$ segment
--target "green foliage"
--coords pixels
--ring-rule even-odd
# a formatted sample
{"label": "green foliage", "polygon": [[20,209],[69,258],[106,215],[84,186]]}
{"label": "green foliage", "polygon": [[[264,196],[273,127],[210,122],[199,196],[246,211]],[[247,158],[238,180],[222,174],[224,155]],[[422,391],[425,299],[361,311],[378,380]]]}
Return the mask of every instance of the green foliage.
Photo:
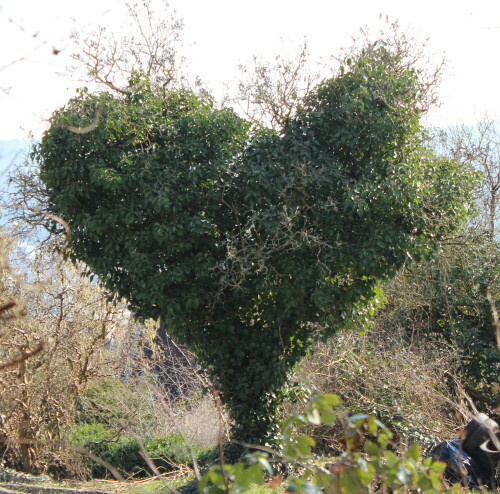
{"label": "green foliage", "polygon": [[205,494],[244,492],[253,484],[262,484],[264,474],[272,475],[271,461],[273,457],[279,458],[290,467],[301,472],[299,477],[290,476],[287,480],[286,492],[309,494],[319,494],[323,492],[349,494],[368,493],[373,486],[382,487],[382,493],[388,488],[393,493],[418,491],[424,493],[435,493],[445,491],[442,474],[446,465],[423,458],[419,445],[413,443],[401,457],[389,449],[392,433],[374,417],[360,414],[349,418],[346,423],[344,436],[345,452],[335,462],[323,465],[312,453],[315,443],[312,437],[300,434],[300,429],[309,424],[319,425],[324,424],[331,425],[335,420],[335,406],[340,403],[336,395],[321,395],[312,397],[307,406],[306,414],[289,417],[282,425],[282,452],[273,452],[267,448],[265,453],[260,451],[247,455],[244,461],[234,465],[212,466],[203,476],[198,486],[199,492]]}
{"label": "green foliage", "polygon": [[125,382],[118,378],[107,377],[93,380],[79,398],[77,423],[100,423],[112,430],[118,430],[123,429],[132,430],[141,436],[152,436],[160,425],[158,420],[159,408],[150,397],[146,382],[130,380]]}
{"label": "green foliage", "polygon": [[493,329],[493,318],[491,308],[486,296],[488,287],[497,301],[500,293],[499,245],[493,242],[480,242],[476,241],[459,249],[447,249],[434,261],[420,268],[429,275],[433,287],[432,292],[435,296],[430,308],[431,322],[430,331],[443,334],[447,340],[458,346],[462,354],[461,374],[468,389],[475,389],[487,397],[491,396],[490,403],[492,407],[496,406],[493,388],[498,382],[498,371],[500,364],[500,354]]}
{"label": "green foliage", "polygon": [[[101,458],[120,470],[124,475],[148,476],[152,473],[140,453],[140,448],[137,439],[121,435],[117,436],[114,432],[101,423],[89,423],[76,426],[70,433],[70,443],[88,449]],[[182,438],[179,434],[176,433],[144,441],[144,448],[153,461],[160,472],[167,472],[175,470],[177,466],[182,464],[193,467],[192,459],[186,447]],[[92,476],[96,478],[105,478],[110,474],[105,467],[91,460]],[[193,450],[196,459],[203,464],[212,454],[212,450],[204,450],[195,446]]]}
{"label": "green foliage", "polygon": [[486,296],[488,287],[496,300],[500,292],[498,256],[498,245],[486,239],[479,239],[472,235],[465,233],[461,245],[444,246],[432,260],[418,264],[405,272],[394,282],[387,285],[386,290],[391,303],[380,313],[380,320],[374,323],[386,327],[401,326],[410,338],[417,331],[425,335],[438,335],[456,348],[456,352],[461,358],[461,380],[473,397],[477,398],[493,407],[496,405],[493,389],[498,381],[498,367],[500,363],[500,356],[492,326],[493,320],[491,308]]}
{"label": "green foliage", "polygon": [[[163,318],[172,334],[195,353],[229,408],[236,438],[250,443],[276,439],[276,419],[288,373],[306,352],[321,326],[334,331],[368,315],[380,280],[392,276],[407,260],[428,255],[436,241],[463,218],[471,185],[469,174],[453,162],[436,157],[423,143],[419,121],[421,97],[425,90],[417,75],[382,43],[350,61],[336,78],[323,82],[279,132],[262,129],[252,132],[249,125],[230,110],[216,110],[211,103],[185,91],[163,93],[144,85],[137,93],[119,97],[82,93],[52,117],[51,126],[33,152],[50,196],[50,208],[71,226],[70,258],[85,262],[103,285],[126,298],[139,318]],[[86,125],[99,104],[107,107],[94,131],[77,135],[67,129],[68,124]]]}

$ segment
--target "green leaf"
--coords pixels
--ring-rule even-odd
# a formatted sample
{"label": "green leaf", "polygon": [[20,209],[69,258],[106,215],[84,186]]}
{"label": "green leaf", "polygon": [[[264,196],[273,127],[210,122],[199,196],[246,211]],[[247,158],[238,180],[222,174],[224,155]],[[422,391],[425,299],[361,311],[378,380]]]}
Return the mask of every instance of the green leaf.
{"label": "green leaf", "polygon": [[376,444],[371,441],[367,441],[364,445],[364,449],[367,454],[373,457],[378,457],[380,454],[380,449]]}
{"label": "green leaf", "polygon": [[420,461],[422,456],[421,453],[421,449],[419,444],[418,443],[414,443],[414,444],[410,446],[406,452],[406,457],[410,458],[416,462]]}
{"label": "green leaf", "polygon": [[284,451],[286,456],[293,458],[302,457],[309,457],[312,455],[311,448],[316,445],[315,440],[311,437],[306,435],[302,435],[297,437],[293,439],[285,445]]}
{"label": "green leaf", "polygon": [[436,471],[434,472],[443,473],[446,468],[446,463],[438,461],[434,461],[436,462],[432,462],[431,467],[430,465],[431,470]]}

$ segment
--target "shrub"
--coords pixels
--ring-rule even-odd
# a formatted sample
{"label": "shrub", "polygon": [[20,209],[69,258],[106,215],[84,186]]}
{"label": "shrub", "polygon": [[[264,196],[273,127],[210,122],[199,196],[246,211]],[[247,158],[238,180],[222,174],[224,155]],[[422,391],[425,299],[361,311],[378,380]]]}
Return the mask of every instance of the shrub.
{"label": "shrub", "polygon": [[[468,410],[468,405],[460,395],[460,384],[452,377],[461,363],[455,349],[436,340],[415,337],[409,340],[406,333],[375,326],[364,334],[353,332],[340,332],[327,342],[317,344],[314,353],[302,361],[302,368],[297,377],[300,383],[311,393],[336,393],[341,399],[347,415],[361,413],[374,415],[394,432],[396,441],[402,444],[415,442],[428,443],[455,436],[457,429],[464,424],[465,419],[449,401],[456,402],[461,410]],[[338,440],[342,432],[337,425],[333,428],[325,426],[314,430],[314,437],[326,454],[336,453],[342,448]],[[296,406],[288,405],[288,411],[296,410]]]}
{"label": "shrub", "polygon": [[142,362],[138,359],[132,364],[141,370],[142,375],[135,378],[131,378],[126,381],[117,377],[107,377],[93,380],[79,399],[78,410],[78,423],[97,423],[104,424],[109,430],[128,430],[142,437],[154,437],[160,430],[164,430],[167,425],[159,403],[148,389],[148,376],[144,375],[147,371],[145,364],[141,369]]}
{"label": "shrub", "polygon": [[[146,476],[150,474],[150,470],[140,452],[140,447],[137,440],[132,437],[118,435],[101,423],[93,423],[89,424],[80,424],[73,429],[70,436],[70,441],[73,445],[90,450],[102,459],[121,471],[124,475],[135,476]],[[177,433],[173,433],[166,436],[150,439],[143,441],[145,450],[161,473],[175,470],[180,464],[193,467],[193,461],[187,448],[181,436]],[[93,477],[101,478],[109,476],[105,467],[97,462],[89,461]],[[192,448],[196,461],[202,463],[206,463],[206,458],[210,456],[211,450],[203,449],[194,445]]]}

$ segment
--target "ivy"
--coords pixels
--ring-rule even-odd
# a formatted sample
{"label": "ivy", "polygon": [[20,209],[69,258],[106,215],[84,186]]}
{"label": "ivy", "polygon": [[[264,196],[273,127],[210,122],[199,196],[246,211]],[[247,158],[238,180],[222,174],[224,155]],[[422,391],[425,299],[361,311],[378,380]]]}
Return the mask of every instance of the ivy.
{"label": "ivy", "polygon": [[[405,67],[384,45],[352,60],[337,77],[321,83],[279,132],[254,128],[229,109],[216,109],[210,101],[183,90],[164,93],[147,84],[131,95],[90,94],[84,91],[53,115],[49,129],[34,150],[50,200],[50,209],[69,223],[72,233],[68,256],[88,264],[103,286],[126,298],[138,318],[162,318],[174,337],[193,351],[212,379],[233,419],[233,436],[246,443],[258,443],[278,439],[277,416],[289,370],[305,355],[314,339],[369,316],[380,281],[393,275],[406,261],[429,255],[438,239],[455,227],[465,215],[471,187],[470,175],[455,162],[436,157],[424,144],[419,105],[423,87],[413,69]],[[72,133],[67,125],[87,125],[99,104],[106,107],[94,131],[83,134]]]}

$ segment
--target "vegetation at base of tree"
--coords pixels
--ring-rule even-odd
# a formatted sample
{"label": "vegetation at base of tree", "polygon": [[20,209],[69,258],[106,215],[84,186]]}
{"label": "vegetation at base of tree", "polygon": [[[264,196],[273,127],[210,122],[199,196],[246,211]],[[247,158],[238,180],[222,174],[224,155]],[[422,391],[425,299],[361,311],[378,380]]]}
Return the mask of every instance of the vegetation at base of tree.
{"label": "vegetation at base of tree", "polygon": [[273,477],[275,471],[272,465],[276,462],[284,464],[294,472],[285,479],[286,492],[308,494],[335,493],[350,494],[367,493],[377,489],[382,492],[406,493],[416,491],[428,494],[443,492],[454,493],[464,492],[459,484],[448,486],[442,477],[446,464],[422,456],[421,447],[415,442],[398,455],[391,447],[392,434],[376,417],[360,414],[347,418],[343,424],[345,431],[343,436],[344,450],[340,457],[327,463],[314,455],[315,440],[310,436],[300,432],[307,425],[331,425],[337,421],[335,409],[340,403],[336,395],[326,394],[311,397],[304,413],[290,416],[281,425],[281,447],[277,450],[256,447],[256,451],[247,455],[244,460],[235,464],[220,464],[210,467],[198,484],[199,494],[213,494],[245,492],[255,485],[263,485],[265,477],[272,478],[270,484],[280,484],[281,476]]}
{"label": "vegetation at base of tree", "polygon": [[[49,210],[66,220],[71,230],[68,257],[85,262],[103,286],[125,298],[139,318],[162,318],[175,338],[189,347],[205,368],[234,421],[233,437],[249,443],[274,439],[278,411],[289,372],[320,335],[326,335],[367,316],[375,305],[380,281],[392,277],[409,259],[423,259],[432,252],[437,242],[464,220],[473,182],[471,172],[452,161],[435,155],[426,143],[420,121],[427,89],[417,71],[382,41],[359,52],[357,58],[347,58],[337,76],[318,85],[280,131],[253,129],[229,109],[217,110],[210,102],[187,91],[162,91],[145,83],[136,91],[119,96],[83,92],[52,117],[51,126],[33,152],[49,196]],[[100,108],[104,108],[96,128],[85,134],[71,132],[67,126],[85,126]]]}
{"label": "vegetation at base of tree", "polygon": [[[459,376],[460,356],[441,338],[415,334],[411,340],[403,329],[383,326],[375,319],[375,323],[362,334],[351,330],[340,331],[326,342],[316,343],[313,353],[302,360],[300,369],[294,377],[297,384],[295,392],[299,399],[294,403],[287,401],[284,406],[286,414],[298,413],[301,409],[303,400],[314,394],[336,393],[343,404],[337,411],[345,416],[362,413],[375,416],[390,429],[394,436],[394,443],[401,445],[417,442],[424,448],[442,440],[455,437],[458,429],[466,419],[461,412],[470,406],[463,395],[463,384]],[[328,456],[339,454],[342,450],[341,438],[342,432],[337,423],[332,426],[317,427],[307,433],[316,440],[316,453]]]}
{"label": "vegetation at base of tree", "polygon": [[453,346],[460,362],[457,372],[466,391],[472,395],[479,407],[494,410],[497,399],[493,390],[498,381],[498,371],[500,364],[500,357],[494,332],[492,310],[486,296],[488,288],[497,299],[499,291],[498,263],[491,264],[491,259],[498,259],[498,244],[471,238],[456,245],[444,246],[432,260],[411,267],[403,272],[393,284],[389,284],[385,291],[391,302],[386,314],[381,314],[381,323],[387,326],[405,328],[409,338],[417,331],[421,337],[431,338],[440,337],[449,345]]}
{"label": "vegetation at base of tree", "polygon": [[[120,471],[124,477],[147,477],[151,475],[151,470],[141,454],[140,446],[136,438],[125,435],[118,435],[101,423],[79,424],[71,430],[69,437],[69,444],[88,449]],[[144,448],[160,473],[176,471],[182,465],[193,468],[193,461],[181,435],[177,432],[166,436],[147,439],[142,438]],[[194,446],[193,451],[197,462],[201,465],[206,465],[215,459],[213,448],[205,449]],[[101,464],[89,460],[92,478],[108,478],[110,474],[109,470]]]}

